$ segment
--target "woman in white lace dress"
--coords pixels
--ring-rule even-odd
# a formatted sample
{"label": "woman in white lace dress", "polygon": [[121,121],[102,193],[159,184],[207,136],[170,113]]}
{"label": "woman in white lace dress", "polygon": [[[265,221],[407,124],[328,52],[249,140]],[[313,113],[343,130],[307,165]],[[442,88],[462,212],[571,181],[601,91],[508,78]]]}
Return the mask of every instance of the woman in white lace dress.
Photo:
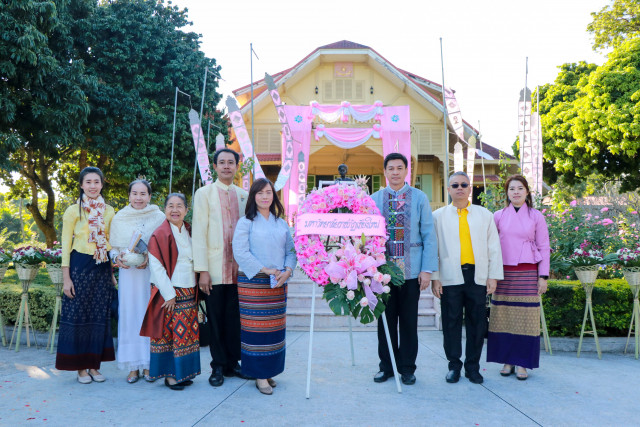
{"label": "woman in white lace dress", "polygon": [[138,381],[141,369],[146,380],[151,381],[149,377],[150,339],[139,335],[140,329],[150,296],[150,271],[148,265],[148,254],[145,252],[141,254],[129,252],[129,247],[132,241],[132,236],[139,233],[145,245],[153,232],[164,221],[165,216],[156,205],[150,205],[151,189],[150,183],[142,178],[131,182],[128,190],[130,204],[116,214],[111,225],[110,243],[112,247],[111,256],[119,268],[118,296],[119,300],[117,362],[120,369],[129,371],[127,382],[134,383]]}

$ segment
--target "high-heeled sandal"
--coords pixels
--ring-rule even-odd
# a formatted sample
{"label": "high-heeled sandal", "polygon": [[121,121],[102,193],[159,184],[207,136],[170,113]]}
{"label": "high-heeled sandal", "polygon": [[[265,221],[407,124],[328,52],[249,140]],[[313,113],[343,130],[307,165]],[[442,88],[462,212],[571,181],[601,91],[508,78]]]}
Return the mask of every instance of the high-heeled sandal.
{"label": "high-heeled sandal", "polygon": [[519,369],[517,373],[516,372],[516,377],[517,379],[522,381],[527,380],[528,376],[528,372],[527,374],[526,368],[520,368],[522,369],[525,371],[522,371]]}
{"label": "high-heeled sandal", "polygon": [[503,368],[500,372],[500,375],[506,377],[510,376],[511,375],[515,372],[515,365],[511,365],[511,368],[509,369],[504,369],[504,366]]}

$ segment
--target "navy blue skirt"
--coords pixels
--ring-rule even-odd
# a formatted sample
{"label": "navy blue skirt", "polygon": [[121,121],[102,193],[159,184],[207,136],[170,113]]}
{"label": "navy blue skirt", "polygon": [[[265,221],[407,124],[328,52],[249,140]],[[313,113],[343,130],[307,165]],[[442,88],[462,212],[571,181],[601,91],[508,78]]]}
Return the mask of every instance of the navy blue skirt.
{"label": "navy blue skirt", "polygon": [[70,277],[73,283],[75,291],[75,297],[71,299],[63,295],[55,369],[72,371],[83,369],[99,369],[102,361],[115,361],[114,345],[111,330],[111,305],[113,294],[112,273],[111,266],[109,261],[97,264],[91,255],[83,254],[72,250],[70,257]]}

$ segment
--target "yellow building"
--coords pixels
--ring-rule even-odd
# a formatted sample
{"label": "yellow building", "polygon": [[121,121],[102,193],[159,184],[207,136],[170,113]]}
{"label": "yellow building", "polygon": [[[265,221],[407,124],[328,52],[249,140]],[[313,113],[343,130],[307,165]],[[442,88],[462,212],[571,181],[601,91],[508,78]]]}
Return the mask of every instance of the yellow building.
{"label": "yellow building", "polygon": [[[427,193],[433,209],[443,206],[447,199],[444,182],[445,149],[441,85],[396,67],[370,47],[344,40],[339,42],[319,47],[292,67],[272,75],[281,97],[286,105],[308,105],[312,100],[323,104],[340,104],[343,100],[355,104],[372,104],[379,99],[386,106],[410,105],[411,139],[412,185]],[[355,149],[341,149],[322,137],[318,142],[312,136],[307,191],[317,186],[320,180],[333,180],[337,174],[337,165],[347,163],[350,175],[365,175],[369,177],[370,189],[375,192],[384,185],[382,140],[372,138]],[[281,166],[282,128],[263,79],[253,83],[253,102],[255,134],[255,151],[267,177],[274,182]],[[247,85],[232,92],[238,100],[248,130],[251,135],[251,86]],[[483,142],[483,150],[496,160],[483,160],[487,182],[496,181],[500,151]],[[476,166],[473,180],[475,197],[483,190],[482,172],[480,158],[476,154]],[[458,140],[448,120],[449,171],[453,172],[453,147]],[[348,123],[332,123],[330,127],[371,127],[374,121],[361,123],[350,118]],[[465,139],[478,134],[477,130],[465,123]],[[502,153],[509,163],[517,164],[512,155]],[[313,127],[323,122],[316,116]]]}

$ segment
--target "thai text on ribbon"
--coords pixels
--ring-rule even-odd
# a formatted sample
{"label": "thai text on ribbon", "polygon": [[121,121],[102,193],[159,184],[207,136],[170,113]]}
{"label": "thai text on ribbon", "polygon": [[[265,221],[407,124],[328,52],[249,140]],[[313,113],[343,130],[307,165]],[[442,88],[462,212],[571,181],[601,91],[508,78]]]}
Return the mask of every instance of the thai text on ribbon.
{"label": "thai text on ribbon", "polygon": [[269,74],[265,73],[265,80],[272,100],[276,109],[279,121],[282,125],[282,136],[284,140],[284,149],[282,159],[282,165],[274,186],[276,191],[281,190],[289,179],[293,165],[294,155],[293,139],[291,129],[287,120],[285,109],[276,86],[272,78]]}
{"label": "thai text on ribbon", "polygon": [[254,155],[252,144],[241,112],[234,98],[228,96],[226,102],[229,114],[229,118],[241,149],[242,153],[245,158],[254,158],[254,165],[255,179],[266,178],[262,170],[259,162],[257,156]]}
{"label": "thai text on ribbon", "polygon": [[190,125],[195,146],[196,156],[202,182],[206,185],[214,182],[213,181],[209,165],[209,161],[207,149],[202,131],[198,114],[195,110],[191,109],[189,115]]}
{"label": "thai text on ribbon", "polygon": [[306,213],[297,217],[296,222],[296,235],[309,235],[313,234],[317,235],[340,236],[360,236],[363,234],[366,236],[386,236],[386,229],[384,217],[380,215],[360,214],[334,213]]}

